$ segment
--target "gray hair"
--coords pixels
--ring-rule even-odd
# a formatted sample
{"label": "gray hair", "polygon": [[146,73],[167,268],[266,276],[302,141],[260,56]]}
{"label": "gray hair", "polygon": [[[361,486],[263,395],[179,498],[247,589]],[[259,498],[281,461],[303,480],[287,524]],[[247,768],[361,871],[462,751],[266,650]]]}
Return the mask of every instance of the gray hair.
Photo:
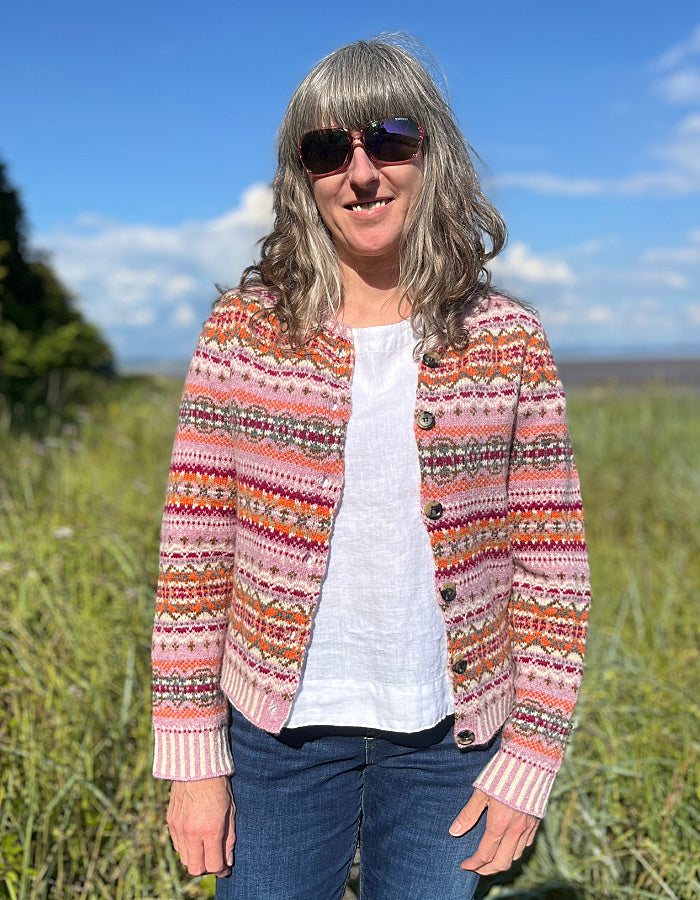
{"label": "gray hair", "polygon": [[247,293],[263,286],[275,296],[274,310],[291,344],[300,346],[322,329],[324,320],[342,307],[342,290],[337,255],[329,234],[317,210],[309,180],[298,158],[299,139],[309,130],[333,123],[349,130],[359,130],[368,122],[392,116],[408,116],[420,123],[425,132],[422,192],[401,240],[398,283],[410,302],[413,325],[423,337],[420,350],[452,346],[463,349],[467,339],[466,319],[478,298],[486,292],[491,282],[485,264],[503,249],[507,236],[503,220],[481,191],[470,155],[470,147],[460,131],[448,103],[419,59],[391,40],[381,37],[366,41],[358,41],[338,49],[318,63],[293,94],[278,134],[278,168],[272,184],[275,219],[273,230],[262,242],[260,262],[244,271],[240,288]]}

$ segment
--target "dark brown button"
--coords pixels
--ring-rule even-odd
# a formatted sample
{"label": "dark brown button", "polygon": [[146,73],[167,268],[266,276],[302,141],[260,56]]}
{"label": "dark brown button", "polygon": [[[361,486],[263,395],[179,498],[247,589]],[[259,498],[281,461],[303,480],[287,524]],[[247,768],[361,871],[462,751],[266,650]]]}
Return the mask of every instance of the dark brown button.
{"label": "dark brown button", "polygon": [[433,428],[435,424],[435,416],[431,413],[427,411],[420,411],[416,417],[418,426],[424,430],[429,430]]}
{"label": "dark brown button", "polygon": [[454,661],[452,666],[453,670],[456,674],[460,675],[465,673],[468,667],[467,660],[463,657],[457,657]]}
{"label": "dark brown button", "polygon": [[426,517],[434,521],[439,520],[443,513],[443,509],[442,504],[437,501],[429,501],[424,507],[424,512]]}
{"label": "dark brown button", "polygon": [[423,364],[431,368],[437,368],[440,363],[440,358],[435,353],[427,352],[423,355],[422,360]]}
{"label": "dark brown button", "polygon": [[456,585],[451,582],[447,582],[441,587],[440,592],[442,599],[447,603],[452,603],[456,599],[457,595]]}
{"label": "dark brown button", "polygon": [[457,739],[458,743],[464,746],[471,745],[475,740],[475,735],[471,730],[465,729],[460,731],[457,735]]}

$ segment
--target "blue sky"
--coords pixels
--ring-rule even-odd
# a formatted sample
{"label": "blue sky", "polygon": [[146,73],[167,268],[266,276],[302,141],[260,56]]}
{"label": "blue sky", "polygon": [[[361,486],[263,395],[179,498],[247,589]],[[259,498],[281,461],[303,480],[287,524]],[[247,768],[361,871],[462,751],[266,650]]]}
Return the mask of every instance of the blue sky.
{"label": "blue sky", "polygon": [[48,252],[63,281],[74,291],[86,316],[101,327],[122,360],[188,358],[215,294],[214,282],[233,287],[271,221],[268,185],[274,171],[276,130],[291,92],[316,61],[339,45],[384,31],[407,30],[422,40],[442,64],[459,124],[482,158],[481,178],[509,226],[509,246],[493,265],[494,281],[538,307],[556,353],[563,357],[700,353],[700,9],[695,0],[648,4],[626,0],[481,4],[452,0],[440,4],[387,0],[377,4],[186,2],[43,0],[8,4],[2,19],[0,154],[23,198],[34,246]]}

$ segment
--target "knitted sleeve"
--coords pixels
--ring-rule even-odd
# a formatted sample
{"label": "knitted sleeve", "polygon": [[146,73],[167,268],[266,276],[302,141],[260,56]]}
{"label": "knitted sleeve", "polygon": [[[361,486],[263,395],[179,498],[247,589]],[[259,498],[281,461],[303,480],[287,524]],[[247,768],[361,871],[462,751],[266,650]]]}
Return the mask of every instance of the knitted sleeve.
{"label": "knitted sleeve", "polygon": [[548,797],[561,763],[581,680],[590,597],[588,568],[579,483],[568,432],[563,391],[546,338],[539,327],[531,334],[526,348],[510,460],[508,488],[508,522],[514,570],[509,606],[509,631],[516,679],[514,707],[503,728],[501,749],[474,784],[485,793],[518,810],[541,817],[545,813]]}
{"label": "knitted sleeve", "polygon": [[168,480],[161,535],[159,575],[152,647],[153,685],[153,718],[155,735],[154,776],[176,780],[197,780],[233,772],[227,736],[227,701],[218,687],[231,597],[235,533],[235,501],[236,483],[229,425],[231,400],[224,316],[215,310],[203,328],[185,383]]}

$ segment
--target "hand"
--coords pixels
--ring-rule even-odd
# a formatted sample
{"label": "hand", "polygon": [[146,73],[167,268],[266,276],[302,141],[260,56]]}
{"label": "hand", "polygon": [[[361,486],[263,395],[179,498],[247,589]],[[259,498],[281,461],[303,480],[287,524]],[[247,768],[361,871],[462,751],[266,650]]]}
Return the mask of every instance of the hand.
{"label": "hand", "polygon": [[168,826],[175,850],[179,853],[181,861],[192,875],[213,874],[220,876],[230,875],[233,859],[233,849],[235,841],[235,828],[234,823],[235,807],[228,776],[222,776],[199,781],[187,782],[176,781],[172,783],[167,819]]}
{"label": "hand", "polygon": [[519,859],[526,847],[532,844],[540,819],[534,816],[517,811],[475,789],[468,803],[461,811],[448,830],[454,836],[461,836],[474,827],[484,809],[487,808],[486,830],[475,853],[461,864],[462,869],[471,870],[481,875],[488,875],[508,870],[515,860]]}

